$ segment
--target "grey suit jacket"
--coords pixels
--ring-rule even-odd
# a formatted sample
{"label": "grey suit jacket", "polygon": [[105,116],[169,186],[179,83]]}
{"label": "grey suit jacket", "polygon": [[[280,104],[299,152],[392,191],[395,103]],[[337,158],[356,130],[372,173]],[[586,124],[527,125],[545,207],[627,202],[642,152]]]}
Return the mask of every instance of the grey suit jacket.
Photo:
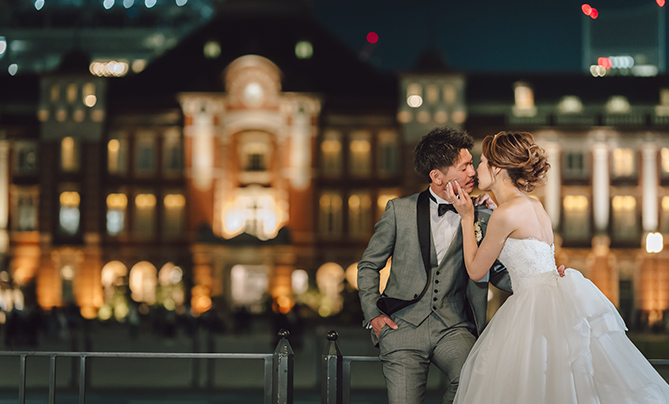
{"label": "grey suit jacket", "polygon": [[[412,300],[420,296],[435,266],[436,260],[432,243],[429,214],[429,200],[427,190],[421,193],[389,201],[381,218],[375,227],[375,231],[358,265],[358,287],[364,318],[364,325],[383,313],[377,306],[377,302],[381,296],[379,289],[380,276],[379,271],[385,267],[388,259],[392,257],[390,276],[383,294],[397,299]],[[439,267],[450,270],[449,279],[453,282],[461,277],[466,277],[466,296],[455,296],[449,293],[441,294],[436,302],[426,304],[423,300],[432,298],[431,293],[426,293],[419,301],[392,314],[391,318],[398,317],[415,325],[428,315],[431,309],[443,318],[448,318],[449,311],[460,310],[463,306],[469,313],[469,319],[475,324],[478,334],[482,331],[486,323],[487,293],[489,281],[501,289],[511,291],[511,284],[506,270],[499,262],[495,263],[486,277],[480,282],[471,281],[467,275],[462,250],[462,232],[460,227]],[[484,235],[491,211],[487,208],[477,207],[477,222]]]}

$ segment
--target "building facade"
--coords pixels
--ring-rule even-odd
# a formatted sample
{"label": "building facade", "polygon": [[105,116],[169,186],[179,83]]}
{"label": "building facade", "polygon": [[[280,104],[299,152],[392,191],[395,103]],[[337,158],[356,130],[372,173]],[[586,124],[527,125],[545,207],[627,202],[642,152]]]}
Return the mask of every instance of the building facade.
{"label": "building facade", "polygon": [[[84,317],[124,320],[131,310],[157,307],[197,315],[213,309],[264,312],[268,306],[285,313],[299,303],[326,317],[355,309],[356,265],[388,200],[422,190],[425,186],[413,171],[412,154],[414,144],[434,126],[449,125],[467,129],[478,141],[473,153],[478,160],[482,137],[500,130],[528,130],[548,152],[552,168],[546,185],[532,194],[543,203],[555,223],[557,262],[579,269],[596,283],[634,327],[666,327],[669,304],[669,265],[661,236],[669,233],[669,94],[665,78],[499,75],[478,75],[451,71],[427,52],[414,71],[391,74],[373,69],[321,28],[301,7],[249,11],[232,1],[229,9],[138,73],[119,78],[98,77],[83,53],[73,52],[50,74],[4,77],[0,106],[0,230],[2,312],[34,303],[45,309],[76,304]],[[497,307],[505,297],[495,291],[490,304]]]}

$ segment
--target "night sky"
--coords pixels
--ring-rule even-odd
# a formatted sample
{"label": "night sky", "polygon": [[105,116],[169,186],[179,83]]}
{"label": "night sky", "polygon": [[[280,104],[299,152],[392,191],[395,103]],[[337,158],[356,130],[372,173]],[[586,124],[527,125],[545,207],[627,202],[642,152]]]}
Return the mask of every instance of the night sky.
{"label": "night sky", "polygon": [[[594,0],[590,1],[558,0],[512,0],[506,1],[471,0],[311,0],[316,17],[356,51],[369,53],[371,62],[380,67],[391,70],[409,69],[420,52],[430,47],[439,47],[445,60],[453,69],[474,72],[581,72],[582,20],[588,18],[581,12],[581,5],[585,2],[598,9],[600,16],[608,11],[622,10],[648,4],[658,7],[655,0]],[[365,37],[369,31],[378,32],[379,40],[375,45],[367,44]]]}

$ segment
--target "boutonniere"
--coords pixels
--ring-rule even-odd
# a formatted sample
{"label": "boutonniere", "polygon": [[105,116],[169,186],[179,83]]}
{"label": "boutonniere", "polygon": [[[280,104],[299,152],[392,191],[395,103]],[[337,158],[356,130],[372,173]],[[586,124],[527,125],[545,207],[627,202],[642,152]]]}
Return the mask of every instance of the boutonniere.
{"label": "boutonniere", "polygon": [[482,235],[482,231],[480,226],[480,222],[476,221],[478,222],[475,222],[474,227],[475,235],[477,243],[481,241],[483,236]]}

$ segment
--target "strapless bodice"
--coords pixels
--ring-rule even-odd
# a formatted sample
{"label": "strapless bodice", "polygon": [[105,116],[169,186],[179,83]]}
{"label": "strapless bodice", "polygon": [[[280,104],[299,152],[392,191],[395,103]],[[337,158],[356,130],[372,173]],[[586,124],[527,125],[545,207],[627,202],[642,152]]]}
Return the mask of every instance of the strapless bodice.
{"label": "strapless bodice", "polygon": [[507,269],[511,280],[514,294],[532,285],[540,283],[554,283],[559,277],[556,267],[554,252],[554,246],[542,241],[532,238],[516,239],[508,238],[500,254],[499,259]]}

